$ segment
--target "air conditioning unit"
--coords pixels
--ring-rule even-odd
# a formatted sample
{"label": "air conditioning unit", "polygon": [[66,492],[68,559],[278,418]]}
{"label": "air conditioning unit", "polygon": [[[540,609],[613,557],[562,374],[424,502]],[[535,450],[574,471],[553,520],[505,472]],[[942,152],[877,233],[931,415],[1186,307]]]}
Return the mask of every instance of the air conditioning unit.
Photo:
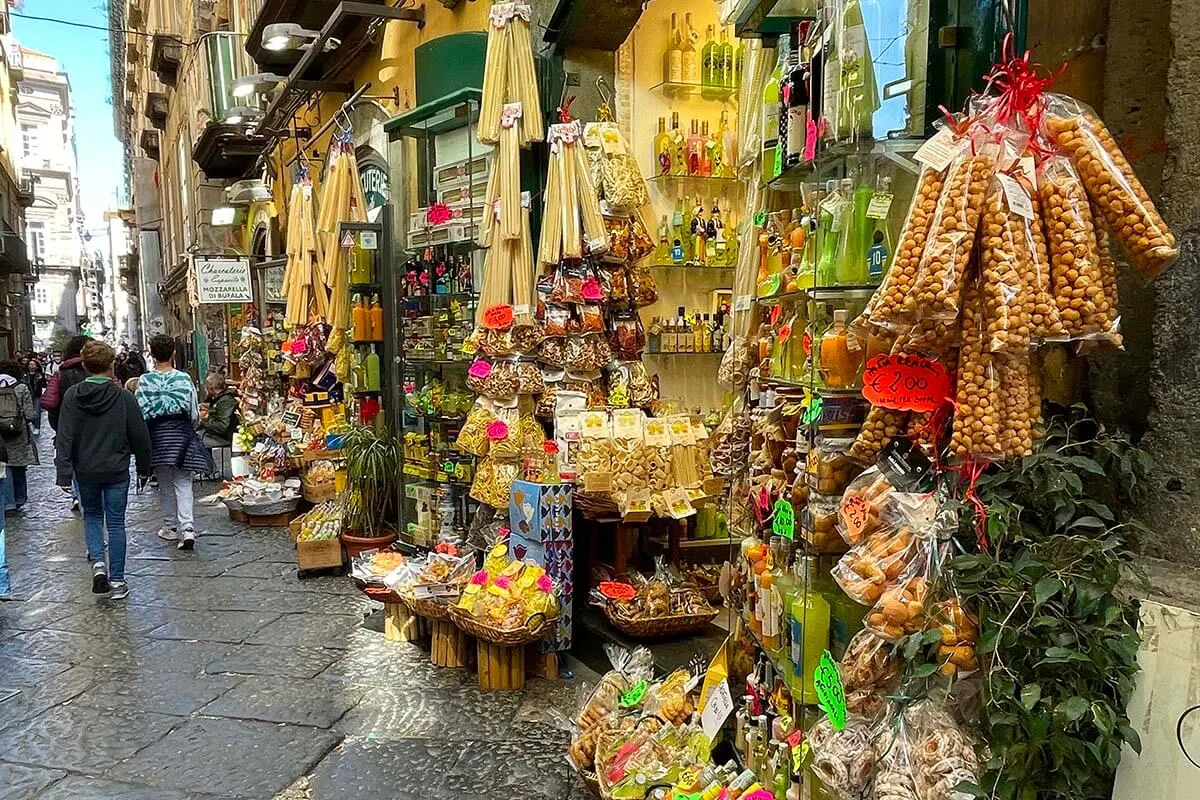
{"label": "air conditioning unit", "polygon": [[270,200],[272,196],[270,191],[261,179],[256,178],[237,181],[225,189],[227,202],[232,205],[247,205],[254,202],[265,202]]}

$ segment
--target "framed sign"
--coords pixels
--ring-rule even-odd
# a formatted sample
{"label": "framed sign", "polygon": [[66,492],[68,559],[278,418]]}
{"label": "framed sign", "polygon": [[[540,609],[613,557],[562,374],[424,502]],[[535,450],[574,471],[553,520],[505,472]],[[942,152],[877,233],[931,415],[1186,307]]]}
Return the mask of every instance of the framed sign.
{"label": "framed sign", "polygon": [[246,258],[212,257],[197,256],[194,261],[196,281],[197,299],[200,304],[211,304],[237,302],[249,302],[253,301],[250,260]]}

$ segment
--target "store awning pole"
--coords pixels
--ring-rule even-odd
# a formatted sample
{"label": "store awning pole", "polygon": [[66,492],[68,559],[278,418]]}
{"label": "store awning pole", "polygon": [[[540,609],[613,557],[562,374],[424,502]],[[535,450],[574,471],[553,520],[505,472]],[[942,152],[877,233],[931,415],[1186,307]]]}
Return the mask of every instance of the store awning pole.
{"label": "store awning pole", "polygon": [[366,82],[346,99],[344,103],[339,106],[325,123],[302,145],[298,145],[295,153],[286,161],[285,166],[289,167],[303,154],[304,148],[319,140],[330,128],[343,112],[362,97],[372,86],[372,82]]}

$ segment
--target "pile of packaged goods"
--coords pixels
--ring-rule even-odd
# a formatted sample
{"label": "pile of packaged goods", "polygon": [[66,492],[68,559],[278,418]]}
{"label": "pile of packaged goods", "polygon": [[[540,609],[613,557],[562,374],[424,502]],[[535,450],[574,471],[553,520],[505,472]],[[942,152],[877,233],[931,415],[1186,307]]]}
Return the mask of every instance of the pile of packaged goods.
{"label": "pile of packaged goods", "polygon": [[338,501],[326,501],[315,506],[299,518],[300,531],[297,541],[325,541],[337,539],[342,531],[342,503]]}
{"label": "pile of packaged goods", "polygon": [[402,596],[418,600],[430,600],[444,604],[454,603],[471,577],[475,563],[474,554],[458,555],[434,551],[419,557],[409,558],[384,578],[384,584]]}
{"label": "pile of packaged goods", "polygon": [[630,573],[628,582],[599,581],[592,598],[603,606],[609,618],[618,629],[636,638],[642,634],[653,636],[668,635],[668,630],[655,623],[671,619],[670,633],[679,634],[708,622],[717,614],[699,582],[703,573],[692,572],[686,577],[666,565],[661,557],[657,557],[655,573],[648,577],[636,572]]}
{"label": "pile of packaged goods", "polygon": [[558,589],[544,568],[532,563],[506,557],[507,548],[501,545],[491,548],[484,560],[483,568],[472,575],[456,604],[457,609],[490,627],[500,630],[510,630],[525,627],[540,627],[557,618],[559,610]]}

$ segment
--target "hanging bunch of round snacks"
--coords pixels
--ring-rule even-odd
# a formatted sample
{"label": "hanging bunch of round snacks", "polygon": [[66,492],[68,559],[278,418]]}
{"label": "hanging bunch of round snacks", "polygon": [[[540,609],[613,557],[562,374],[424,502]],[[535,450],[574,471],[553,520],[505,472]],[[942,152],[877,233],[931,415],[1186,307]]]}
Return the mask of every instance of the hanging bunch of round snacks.
{"label": "hanging bunch of round snacks", "polygon": [[1076,338],[1100,331],[1106,321],[1096,302],[1104,298],[1095,230],[1085,189],[1069,160],[1059,155],[1042,160],[1038,170],[1038,181],[1048,239],[1054,298],[1063,327],[1068,335]]}
{"label": "hanging bunch of round snacks", "polygon": [[[1029,348],[1035,307],[1034,289],[1026,280],[1032,270],[1031,240],[1027,235],[1027,219],[1020,212],[1026,210],[1032,217],[1032,205],[1025,187],[1015,178],[999,172],[993,179],[988,190],[980,234],[980,260],[987,349],[991,352],[1019,352]],[[1010,204],[1009,194],[1015,195]]]}
{"label": "hanging bunch of round snacks", "polygon": [[999,457],[1002,453],[1000,440],[999,399],[999,380],[993,355],[985,351],[981,298],[977,279],[969,280],[963,292],[963,344],[959,358],[956,404],[951,441],[952,452],[960,458],[979,457]]}
{"label": "hanging bunch of round snacks", "polygon": [[900,325],[904,319],[904,309],[906,300],[915,285],[926,242],[944,186],[945,170],[925,169],[920,176],[915,194],[899,238],[899,243],[895,258],[882,286],[875,296],[879,298],[871,310],[870,321],[874,324],[885,327]]}

